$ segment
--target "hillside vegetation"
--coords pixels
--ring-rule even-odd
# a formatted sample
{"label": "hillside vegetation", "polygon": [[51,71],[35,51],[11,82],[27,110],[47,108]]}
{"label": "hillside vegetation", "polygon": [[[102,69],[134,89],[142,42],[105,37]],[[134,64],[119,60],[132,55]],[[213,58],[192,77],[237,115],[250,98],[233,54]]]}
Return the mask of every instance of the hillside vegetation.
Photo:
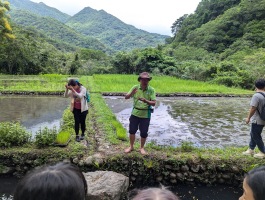
{"label": "hillside vegetation", "polygon": [[154,47],[159,44],[163,44],[167,36],[163,36],[158,34],[151,34],[145,31],[137,29],[133,26],[126,24],[117,18],[114,17],[103,10],[98,11],[88,7],[86,7],[78,13],[72,17],[68,19],[67,23],[65,24],[81,33],[88,36],[92,36],[103,42],[103,43],[116,50],[123,50],[127,51],[135,48]]}
{"label": "hillside vegetation", "polygon": [[105,46],[105,45],[95,38],[85,36],[61,22],[57,21],[50,17],[42,17],[40,16],[27,11],[21,10],[16,10],[12,12],[11,11],[13,22],[14,22],[19,25],[25,27],[33,27],[38,31],[40,32],[47,37],[57,41],[65,42],[63,43],[73,46],[77,48],[79,47],[98,50],[111,52],[112,51]]}
{"label": "hillside vegetation", "polygon": [[[213,84],[220,84],[231,87],[237,87],[245,89],[253,89],[253,82],[260,77],[265,77],[265,0],[202,0],[193,14],[185,14],[172,24],[173,38],[166,38],[166,43],[151,47],[139,48],[134,42],[144,44],[144,42],[155,38],[152,34],[147,37],[142,36],[142,32],[110,15],[103,10],[97,11],[90,8],[85,8],[74,16],[69,18],[65,17],[65,24],[58,21],[51,22],[51,18],[37,17],[34,21],[27,20],[28,11],[18,16],[19,20],[11,17],[10,22],[19,21],[24,27],[14,28],[16,39],[4,39],[4,45],[0,46],[0,73],[19,74],[60,73],[90,75],[98,73],[127,74],[137,74],[145,70],[155,75],[167,75],[182,79],[203,81]],[[30,34],[24,35],[26,26],[25,21],[39,30],[30,28]],[[121,51],[115,53],[108,50],[114,46]],[[40,70],[25,70],[25,68],[36,68]],[[89,40],[88,35],[99,40]],[[35,47],[38,46],[38,52],[34,52]],[[96,41],[103,41],[104,46]],[[53,28],[49,27],[49,23]],[[50,48],[54,50],[46,50]]]}
{"label": "hillside vegetation", "polygon": [[[88,48],[105,45],[107,46],[108,52],[121,50],[126,51],[136,48],[155,47],[159,44],[164,44],[165,39],[170,36],[167,36],[151,33],[138,29],[130,25],[124,23],[120,20],[102,10],[98,11],[88,7],[82,10],[73,16],[70,16],[54,8],[48,6],[43,3],[36,3],[29,0],[9,0],[11,7],[11,19],[16,23],[25,27],[34,27],[37,29],[41,26],[43,32],[49,36],[52,34],[50,32],[57,34],[53,34],[56,38],[67,39],[65,42],[70,42],[71,46],[76,41],[75,37],[72,43],[69,39],[73,34],[78,35],[82,34],[83,38],[79,36],[80,40],[76,44],[77,47]],[[49,19],[46,18],[52,18],[53,23],[46,24]],[[74,32],[69,35],[69,27],[71,27]],[[90,38],[88,42],[83,42],[85,38]],[[34,14],[34,19],[28,16]],[[95,39],[99,40],[99,44],[97,45]],[[103,49],[98,47],[95,49]],[[56,31],[51,31],[55,29]],[[28,12],[21,12],[26,11]]]}
{"label": "hillside vegetation", "polygon": [[42,2],[38,3],[33,2],[28,0],[8,0],[8,1],[11,5],[11,10],[19,9],[20,10],[28,11],[34,14],[45,17],[50,17],[59,21],[63,23],[67,21],[67,20],[71,16],[62,12],[57,9],[50,7],[43,3]]}

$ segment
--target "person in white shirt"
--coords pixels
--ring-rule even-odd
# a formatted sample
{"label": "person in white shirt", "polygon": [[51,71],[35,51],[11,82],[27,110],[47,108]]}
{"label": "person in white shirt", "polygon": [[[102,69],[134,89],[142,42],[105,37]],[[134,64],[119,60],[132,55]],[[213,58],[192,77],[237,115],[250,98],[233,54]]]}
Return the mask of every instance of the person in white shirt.
{"label": "person in white shirt", "polygon": [[[65,91],[64,96],[67,97],[71,97],[71,104],[70,108],[74,115],[75,125],[76,141],[80,142],[79,141],[84,139],[86,127],[86,122],[85,124],[87,113],[88,115],[88,106],[86,98],[85,99],[87,90],[86,89],[78,80],[70,79],[67,85],[65,85],[66,90]],[[79,137],[79,133],[80,125],[81,123],[81,128],[82,134],[81,132],[81,137]]]}

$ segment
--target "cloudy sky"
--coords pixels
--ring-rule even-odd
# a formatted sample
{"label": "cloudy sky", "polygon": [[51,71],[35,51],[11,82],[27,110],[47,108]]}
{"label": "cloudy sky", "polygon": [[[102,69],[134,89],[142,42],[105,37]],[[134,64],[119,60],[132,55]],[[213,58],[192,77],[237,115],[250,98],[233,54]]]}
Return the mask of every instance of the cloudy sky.
{"label": "cloudy sky", "polygon": [[30,0],[36,2],[42,2],[49,6],[56,8],[61,11],[70,15],[74,15],[85,7],[90,7],[97,10],[103,9],[108,13],[118,18],[122,21],[126,23],[134,26],[137,28],[145,30],[149,32],[162,34],[167,35],[171,35],[171,26],[174,22],[177,19],[185,14],[190,14],[194,12],[198,5],[201,0]]}

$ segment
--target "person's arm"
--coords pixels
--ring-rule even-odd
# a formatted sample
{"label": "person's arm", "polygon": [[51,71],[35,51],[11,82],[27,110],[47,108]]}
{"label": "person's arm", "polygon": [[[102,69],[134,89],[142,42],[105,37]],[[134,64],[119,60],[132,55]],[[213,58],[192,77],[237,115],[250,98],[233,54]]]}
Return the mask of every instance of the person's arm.
{"label": "person's arm", "polygon": [[143,102],[149,104],[147,105],[155,106],[156,102],[156,100],[148,100],[144,98],[139,98],[139,100]]}
{"label": "person's arm", "polygon": [[156,102],[156,94],[154,90],[152,90],[150,98],[150,100],[148,100],[144,98],[139,98],[139,100],[143,102],[149,104],[147,105],[155,106]]}
{"label": "person's arm", "polygon": [[125,99],[128,99],[132,97],[137,91],[138,90],[136,86],[135,88],[134,88],[128,92],[125,96]]}
{"label": "person's arm", "polygon": [[252,106],[249,111],[249,113],[246,119],[246,124],[249,124],[251,116],[252,117],[253,116],[257,109],[256,107]]}
{"label": "person's arm", "polygon": [[84,98],[86,95],[86,88],[82,86],[80,89],[80,93],[78,93],[78,92],[73,89],[75,88],[72,88],[72,91],[75,96],[80,99]]}

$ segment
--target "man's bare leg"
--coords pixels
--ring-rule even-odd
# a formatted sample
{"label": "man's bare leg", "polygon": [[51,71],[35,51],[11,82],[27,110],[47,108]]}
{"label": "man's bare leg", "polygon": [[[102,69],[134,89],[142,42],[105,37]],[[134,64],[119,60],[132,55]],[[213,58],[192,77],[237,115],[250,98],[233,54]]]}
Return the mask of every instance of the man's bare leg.
{"label": "man's bare leg", "polygon": [[144,146],[146,141],[146,138],[142,138],[141,136],[141,140],[140,144],[141,142],[140,146],[141,144],[140,149],[140,153],[143,155],[147,155],[148,153],[144,150]]}
{"label": "man's bare leg", "polygon": [[130,147],[126,149],[125,148],[125,153],[131,153],[129,152],[133,151],[134,148],[133,148],[135,140],[135,134],[130,134],[129,139],[130,137]]}

